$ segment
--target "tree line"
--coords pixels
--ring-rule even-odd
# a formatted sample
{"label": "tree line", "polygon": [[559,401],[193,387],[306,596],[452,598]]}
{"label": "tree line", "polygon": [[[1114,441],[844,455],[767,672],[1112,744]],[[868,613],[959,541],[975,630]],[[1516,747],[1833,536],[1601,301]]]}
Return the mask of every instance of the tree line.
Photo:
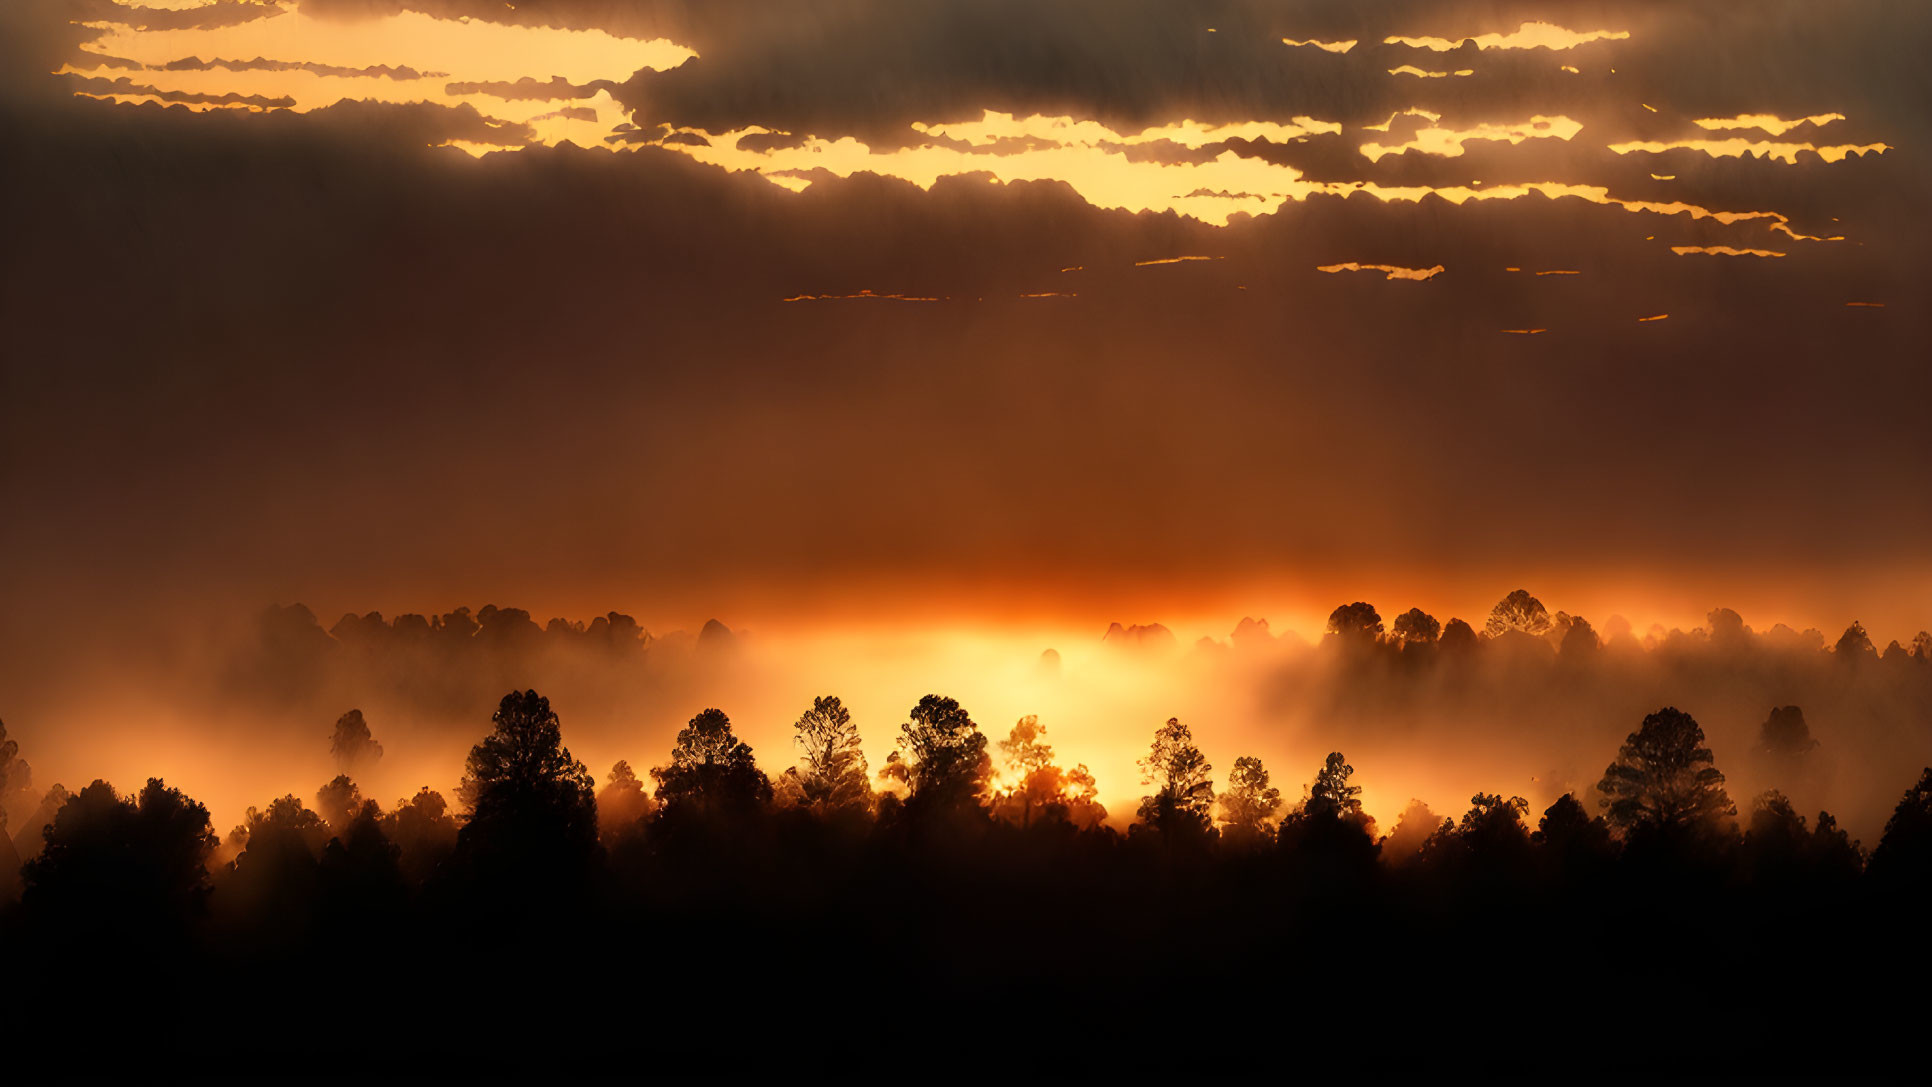
{"label": "tree line", "polygon": [[[106,856],[118,820],[153,808],[155,825],[178,837],[150,851],[184,859],[183,884],[209,892],[293,839],[320,865],[354,844],[393,861],[402,886],[421,885],[457,858],[508,851],[525,858],[620,851],[699,828],[740,831],[755,820],[811,820],[849,832],[893,833],[936,825],[1006,824],[1024,833],[1086,834],[1110,842],[1159,841],[1162,848],[1293,849],[1311,824],[1331,822],[1387,867],[1426,866],[1469,850],[1525,855],[1558,839],[1606,859],[1665,843],[1715,858],[1805,839],[1812,858],[1848,875],[1912,865],[1892,858],[1914,855],[1929,781],[1923,777],[1899,802],[1877,847],[1866,851],[1821,810],[1812,826],[1776,789],[1757,796],[1741,821],[1698,723],[1670,706],[1650,715],[1628,736],[1588,798],[1566,793],[1534,820],[1523,797],[1478,793],[1460,819],[1440,817],[1415,800],[1383,836],[1362,808],[1352,766],[1336,751],[1316,767],[1299,803],[1287,803],[1260,757],[1238,757],[1221,787],[1188,725],[1172,717],[1156,728],[1140,767],[1145,794],[1124,835],[1108,825],[1094,776],[1084,764],[1062,767],[1040,719],[1029,714],[995,744],[956,700],[934,693],[914,704],[883,766],[871,772],[854,718],[837,696],[818,697],[793,725],[794,765],[770,777],[722,710],[707,707],[678,731],[667,760],[641,779],[626,760],[612,765],[601,788],[563,744],[559,718],[545,696],[522,690],[505,696],[467,761],[454,804],[429,786],[385,809],[361,793],[352,772],[380,760],[384,751],[359,709],[337,719],[328,746],[341,771],[306,801],[292,794],[274,799],[218,840],[204,807],[156,778],[128,797],[101,780],[72,795],[58,783],[17,819],[2,806],[5,888],[28,903],[60,894],[69,869],[86,870]],[[1798,757],[1816,746],[1800,707],[1773,707],[1760,729],[1760,749]],[[26,800],[27,765],[0,722],[0,799]]]}
{"label": "tree line", "polygon": [[[294,987],[365,1026],[329,1038],[349,1057],[514,1063],[542,1050],[495,1050],[476,1034],[473,999],[568,991],[576,996],[519,1005],[518,1017],[543,1029],[620,1035],[648,1008],[649,1036],[733,1044],[734,1031],[823,1029],[849,1038],[855,1008],[898,1002],[959,1018],[1017,1002],[1084,1037],[1109,1037],[1121,999],[1197,1031],[1294,1029],[1326,1040],[1309,1065],[1346,1064],[1398,1037],[1421,1053],[1480,1040],[1520,1067],[1595,1042],[1602,1024],[1646,1015],[1678,1026],[1620,1038],[1630,1060],[1682,1059],[1715,1034],[1762,1043],[1726,1058],[1776,1069],[1835,1067],[1853,1021],[1865,1052],[1912,1034],[1883,993],[1892,964],[1932,952],[1921,918],[1932,883],[1932,770],[1898,777],[1882,835],[1868,846],[1773,788],[1738,804],[1697,720],[1669,705],[1630,720],[1623,742],[1588,741],[1602,772],[1539,811],[1508,791],[1473,794],[1466,811],[1438,813],[1416,800],[1386,827],[1370,820],[1350,758],[1336,750],[1287,780],[1251,753],[1218,770],[1180,718],[1152,727],[1133,811],[1108,813],[1091,770],[1063,759],[1037,716],[993,734],[953,698],[929,694],[910,708],[882,765],[869,765],[855,718],[837,696],[817,697],[793,722],[791,766],[769,772],[716,707],[692,716],[654,768],[619,761],[599,778],[571,754],[549,699],[520,689],[501,698],[452,795],[426,787],[385,807],[358,786],[385,751],[360,710],[340,714],[328,744],[338,772],[311,795],[276,797],[221,835],[205,807],[158,777],[127,794],[104,782],[37,790],[16,743],[0,735],[0,947],[22,1031],[66,1025],[76,1006],[135,1045],[191,1063],[217,1044],[226,1052],[282,1059],[314,1042],[294,1026],[206,1025],[203,1010]],[[1753,632],[1723,608],[1704,630],[1649,638],[1653,668],[1632,672],[1628,631],[1606,633],[1513,592],[1480,631],[1412,609],[1388,628],[1365,602],[1337,607],[1318,655],[1329,662],[1339,748],[1353,750],[1364,734],[1339,723],[1538,691],[1514,716],[1641,679],[1644,690],[1732,675],[1731,707],[1768,685],[1826,699],[1834,746],[1857,699],[1912,752],[1910,710],[1924,685],[1925,640],[1879,653],[1856,623],[1832,646],[1812,632]],[[1761,784],[1810,781],[1827,770],[1803,708],[1772,704],[1747,751],[1727,732],[1726,757],[1748,757]],[[104,997],[104,979],[142,978],[177,995],[166,1001]],[[897,1060],[928,1059],[917,1031],[870,1042]],[[1134,1070],[1185,1061],[1183,1047],[1136,1050]],[[1482,677],[1464,688],[1428,676]],[[1788,1026],[1808,1001],[1810,1027]]]}
{"label": "tree line", "polygon": [[[1340,975],[1288,999],[1316,1021],[1368,996],[1360,976],[1376,969],[1451,973],[1548,970],[1553,957],[1583,969],[1638,947],[1665,949],[1653,963],[1578,988],[1616,1004],[1655,986],[1710,986],[1710,969],[1763,970],[1826,985],[1849,924],[1923,943],[1916,922],[1932,884],[1932,768],[1903,793],[1878,845],[1866,851],[1822,812],[1811,822],[1774,792],[1739,813],[1695,719],[1669,706],[1647,716],[1612,755],[1592,797],[1565,795],[1538,814],[1521,797],[1478,793],[1459,818],[1439,818],[1417,802],[1384,834],[1363,810],[1354,770],[1340,751],[1327,755],[1291,804],[1258,757],[1238,757],[1220,783],[1187,724],[1171,718],[1156,728],[1140,765],[1146,790],[1125,833],[1108,825],[1085,767],[1063,768],[1037,718],[1023,718],[995,744],[957,701],[934,693],[913,706],[883,767],[868,767],[853,718],[836,696],[819,697],[794,723],[795,764],[770,777],[717,708],[692,717],[648,782],[620,761],[598,783],[563,743],[560,718],[546,698],[530,690],[507,693],[468,758],[454,803],[428,787],[386,809],[361,795],[352,773],[381,755],[360,713],[343,714],[330,741],[342,771],[308,800],[284,795],[218,838],[205,807],[157,777],[128,795],[99,780],[60,800],[18,871],[17,898],[0,912],[0,955],[72,1000],[93,971],[149,971],[210,1002],[300,979],[344,1000],[366,982],[426,970],[453,986],[554,986],[568,956],[558,933],[638,943],[642,973],[704,998],[661,1013],[681,1031],[715,1029],[696,1009],[745,997],[747,978],[830,1000],[862,1000],[883,985],[963,1008],[1016,993],[1056,992],[1070,972],[1081,986],[1219,993],[1236,1019],[1258,1014],[1283,972],[1341,945]],[[113,1021],[165,1050],[180,1051],[186,1010],[146,1005]],[[436,1055],[448,1037],[428,1028],[354,1039],[363,1055]],[[569,1004],[569,1015],[611,1026],[627,1005],[617,996]],[[273,1032],[224,1042],[261,1055],[284,1054],[300,1040]],[[418,1002],[413,1013],[439,1030],[461,1029],[462,1007]],[[1069,1022],[1097,1023],[1102,1011],[1073,1001]],[[1548,1045],[1579,1024],[1549,1022]],[[1365,1029],[1347,1014],[1334,1029]]]}

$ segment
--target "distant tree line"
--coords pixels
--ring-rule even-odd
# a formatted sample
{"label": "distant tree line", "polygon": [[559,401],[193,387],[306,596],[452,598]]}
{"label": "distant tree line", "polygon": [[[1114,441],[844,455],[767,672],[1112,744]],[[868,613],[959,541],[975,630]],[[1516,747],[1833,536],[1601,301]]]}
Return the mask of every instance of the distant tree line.
{"label": "distant tree line", "polygon": [[[554,617],[541,624],[525,609],[488,605],[476,611],[464,606],[442,614],[345,614],[326,629],[310,608],[298,603],[268,607],[255,618],[255,655],[242,664],[258,671],[311,668],[340,653],[369,656],[397,653],[512,656],[544,650],[598,652],[618,661],[634,659],[655,648],[722,648],[734,642],[732,631],[714,618],[695,635],[680,631],[654,636],[632,616],[615,611],[583,621]],[[1626,620],[1613,616],[1602,631],[1582,616],[1549,609],[1525,588],[1506,593],[1479,626],[1454,616],[1444,622],[1420,608],[1411,608],[1386,621],[1375,605],[1358,601],[1337,606],[1328,617],[1323,633],[1349,642],[1382,644],[1394,650],[1439,647],[1452,651],[1511,636],[1544,641],[1559,652],[1582,653],[1628,639],[1631,645],[1651,649],[1697,642],[1732,648],[1754,639],[1773,649],[1825,651],[1844,656],[1924,664],[1932,661],[1932,631],[1920,631],[1908,641],[1876,646],[1862,623],[1854,621],[1834,639],[1815,629],[1796,630],[1781,623],[1754,633],[1734,609],[1712,608],[1704,626],[1688,631],[1655,625],[1639,637]],[[1142,649],[1175,646],[1175,636],[1159,623],[1125,628],[1115,623],[1104,640],[1126,648]],[[1265,620],[1243,619],[1229,641],[1236,647],[1275,640]],[[1196,648],[1224,648],[1227,644],[1203,637]]]}

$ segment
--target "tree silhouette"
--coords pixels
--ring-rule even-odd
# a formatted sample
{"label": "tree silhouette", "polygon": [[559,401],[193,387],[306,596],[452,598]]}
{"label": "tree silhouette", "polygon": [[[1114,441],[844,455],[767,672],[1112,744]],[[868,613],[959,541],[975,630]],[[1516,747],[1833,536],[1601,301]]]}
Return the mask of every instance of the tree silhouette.
{"label": "tree silhouette", "polygon": [[1601,817],[1592,818],[1574,793],[1566,793],[1551,804],[1542,815],[1532,841],[1553,856],[1608,858],[1615,850],[1608,826]]}
{"label": "tree silhouette", "polygon": [[1405,648],[1414,645],[1426,645],[1435,643],[1441,634],[1441,624],[1432,616],[1417,608],[1412,608],[1395,618],[1391,626],[1392,639]]}
{"label": "tree silhouette", "polygon": [[53,822],[57,813],[72,796],[63,785],[56,783],[48,789],[34,809],[23,818],[14,821],[12,845],[23,864],[40,853],[45,843],[44,832]]}
{"label": "tree silhouette", "polygon": [[1559,613],[1558,628],[1562,631],[1558,647],[1560,657],[1566,662],[1575,662],[1600,648],[1600,641],[1591,624],[1581,616],[1569,616]]}
{"label": "tree silhouette", "polygon": [[1551,891],[1575,899],[1598,892],[1602,881],[1611,873],[1618,846],[1606,821],[1600,816],[1593,817],[1573,793],[1565,793],[1544,811],[1531,838],[1536,854],[1536,863]]}
{"label": "tree silhouette", "polygon": [[[0,836],[13,834],[11,817],[29,794],[31,787],[31,769],[25,759],[19,758],[19,744],[8,736],[4,721],[0,719]],[[20,810],[19,815],[24,817],[27,813]]]}
{"label": "tree silhouette", "polygon": [[1870,871],[1875,879],[1888,886],[1916,889],[1920,894],[1932,886],[1932,767],[1927,767],[1914,785],[1904,794],[1886,823],[1881,839],[1871,858]]}
{"label": "tree silhouette", "polygon": [[364,803],[359,788],[347,774],[340,774],[319,789],[316,795],[316,811],[333,832],[339,834],[346,830],[350,822],[360,813]]}
{"label": "tree silhouette", "polygon": [[953,811],[977,807],[991,767],[986,750],[986,738],[956,700],[934,694],[925,695],[912,710],[898,740],[910,793],[908,803],[918,810]]}
{"label": "tree silhouette", "polygon": [[1153,787],[1153,793],[1143,798],[1136,813],[1140,822],[1165,834],[1179,830],[1202,831],[1208,830],[1210,812],[1216,799],[1211,774],[1212,768],[1192,738],[1191,729],[1176,718],[1170,718],[1156,732],[1148,755],[1139,760],[1143,785]]}
{"label": "tree silhouette", "polygon": [[11,900],[18,891],[19,869],[21,860],[13,843],[10,830],[9,808],[20,805],[20,799],[28,794],[30,771],[25,761],[18,758],[18,743],[8,737],[4,721],[0,721],[0,902]]}
{"label": "tree silhouette", "polygon": [[1839,827],[1836,819],[1828,812],[1821,810],[1818,814],[1807,855],[1815,880],[1821,872],[1827,878],[1843,883],[1859,875],[1863,868],[1865,861],[1859,842],[1850,839],[1848,833]]}
{"label": "tree silhouette", "polygon": [[302,850],[313,854],[318,852],[329,836],[329,827],[319,814],[308,808],[294,794],[287,794],[270,802],[266,809],[248,808],[245,820],[248,844],[251,848],[260,845],[262,836],[277,833],[290,836]]}
{"label": "tree silhouette", "polygon": [[868,809],[872,800],[869,772],[857,728],[839,697],[815,697],[813,705],[795,722],[793,744],[800,760],[795,778],[803,803],[817,811]]}
{"label": "tree silhouette", "polygon": [[399,801],[391,811],[382,817],[381,827],[386,837],[398,847],[403,873],[410,883],[421,883],[454,853],[458,835],[458,825],[449,812],[449,805],[441,794],[425,786],[412,797]]}
{"label": "tree silhouette", "polygon": [[0,907],[16,898],[20,890],[20,873],[21,861],[10,837],[0,831]]}
{"label": "tree silhouette", "polygon": [[1711,610],[1707,616],[1711,644],[1726,649],[1733,649],[1747,645],[1750,633],[1741,616],[1734,609],[1719,607]]}
{"label": "tree silhouette", "polygon": [[1349,783],[1354,770],[1339,751],[1328,755],[1302,802],[1283,820],[1277,832],[1277,851],[1288,860],[1293,879],[1304,895],[1340,908],[1377,879],[1379,848],[1373,834],[1373,824],[1360,805],[1360,787]]}
{"label": "tree silhouette", "polygon": [[360,709],[351,709],[339,717],[335,724],[331,739],[331,752],[339,767],[346,772],[372,764],[382,757],[383,747],[374,740],[370,729]]}
{"label": "tree silhouette", "polygon": [[365,801],[325,848],[318,866],[320,921],[327,942],[357,949],[394,938],[398,915],[409,895],[401,861],[402,849],[383,832],[383,816],[376,801]]}
{"label": "tree silhouette", "polygon": [[1488,878],[1526,864],[1529,858],[1531,839],[1521,817],[1529,810],[1528,800],[1518,796],[1509,797],[1479,792],[1471,797],[1471,807],[1453,829],[1446,821],[1424,851],[1438,856],[1430,859],[1443,859],[1475,868],[1463,878]]}
{"label": "tree silhouette", "polygon": [[1842,634],[1833,647],[1833,652],[1836,657],[1847,660],[1875,656],[1876,652],[1875,647],[1862,623],[1854,621]]}
{"label": "tree silhouette", "polygon": [[1800,756],[1816,748],[1819,742],[1812,737],[1801,707],[1795,706],[1774,707],[1760,729],[1759,749],[1764,752],[1788,758]]}
{"label": "tree silhouette", "polygon": [[1743,844],[1746,855],[1775,855],[1776,859],[1788,863],[1795,861],[1802,840],[1807,834],[1804,817],[1796,812],[1785,795],[1775,789],[1755,797],[1749,827],[1745,834]]}
{"label": "tree silhouette", "polygon": [[1444,652],[1457,653],[1474,649],[1480,642],[1472,626],[1464,620],[1452,617],[1444,626],[1438,645]]}
{"label": "tree silhouette", "polygon": [[1369,640],[1382,633],[1383,625],[1381,617],[1373,606],[1365,602],[1359,601],[1337,607],[1328,618],[1326,632],[1347,640]]}
{"label": "tree silhouette", "polygon": [[1401,865],[1415,859],[1429,840],[1442,828],[1449,825],[1449,821],[1435,815],[1426,803],[1413,797],[1398,818],[1394,828],[1382,841],[1380,854],[1383,860],[1392,865]]}
{"label": "tree silhouette", "polygon": [[1065,771],[1059,800],[1048,809],[1064,804],[1067,819],[1081,829],[1092,829],[1102,824],[1107,817],[1107,811],[1098,799],[1097,781],[1092,773],[1083,762]]}
{"label": "tree silhouette", "polygon": [[1513,631],[1539,637],[1549,632],[1552,627],[1552,621],[1543,604],[1526,590],[1518,588],[1505,596],[1494,608],[1486,624],[1485,633],[1494,638]]}
{"label": "tree silhouette", "polygon": [[223,922],[249,928],[249,939],[290,945],[308,937],[311,912],[319,887],[318,862],[330,829],[320,816],[291,794],[272,800],[265,809],[249,808],[245,819],[245,845],[215,889],[212,906]]}
{"label": "tree silhouette", "polygon": [[998,745],[1005,759],[1003,777],[1013,782],[1023,783],[1028,777],[1053,766],[1053,747],[1045,741],[1046,728],[1039,724],[1037,715],[1026,715],[1017,720],[1007,739],[1000,741]]}
{"label": "tree silhouette", "polygon": [[1467,836],[1479,836],[1500,833],[1512,835],[1520,832],[1524,840],[1528,841],[1528,831],[1522,826],[1522,818],[1529,810],[1529,803],[1524,797],[1512,796],[1506,799],[1500,794],[1479,793],[1471,797],[1471,808],[1463,816],[1459,829]]}
{"label": "tree silhouette", "polygon": [[596,802],[601,834],[608,839],[629,833],[639,828],[641,821],[654,810],[655,804],[628,762],[621,759],[613,765],[604,788],[597,793]]}
{"label": "tree silhouette", "polygon": [[[1080,832],[1092,775],[1056,765],[1065,749],[1036,717],[1021,717],[999,744],[991,816],[923,824],[893,798],[877,822],[838,805],[801,805],[739,821],[706,818],[711,811],[762,812],[762,802],[727,801],[757,765],[722,713],[701,712],[682,733],[658,785],[667,789],[662,816],[641,826],[647,782],[619,761],[593,802],[548,705],[526,692],[505,700],[465,776],[474,817],[461,838],[441,796],[425,788],[386,815],[340,774],[306,807],[292,794],[250,809],[230,865],[196,876],[210,842],[204,812],[181,879],[157,878],[139,804],[100,784],[68,804],[20,904],[0,905],[0,962],[23,978],[30,1011],[71,961],[93,972],[126,962],[165,982],[170,1004],[205,1009],[209,995],[293,977],[322,1009],[347,1010],[371,967],[390,964],[476,992],[537,992],[563,1017],[606,1014],[553,990],[558,933],[597,948],[653,931],[677,934],[652,963],[654,975],[699,987],[698,1020],[769,966],[770,949],[803,939],[804,957],[780,970],[817,1000],[842,1002],[874,985],[881,962],[895,968],[908,1000],[965,984],[1063,979],[1116,985],[1147,976],[1239,998],[1313,942],[1351,948],[1350,971],[1524,969],[1541,960],[1590,961],[1607,947],[1678,946],[1689,905],[1726,918],[1725,964],[1755,987],[1782,976],[1801,986],[1874,979],[1886,964],[1844,951],[1842,933],[1861,930],[1904,955],[1932,880],[1932,769],[1906,794],[1867,873],[1857,845],[1826,812],[1809,821],[1778,793],[1758,798],[1744,834],[1670,839],[1644,829],[1716,822],[1726,801],[1701,733],[1675,710],[1661,710],[1630,736],[1605,778],[1623,830],[1571,793],[1554,800],[1529,835],[1527,802],[1506,792],[1477,792],[1452,824],[1415,801],[1378,846],[1351,765],[1338,751],[1321,760],[1303,802],[1286,811],[1260,758],[1234,758],[1225,781],[1212,781],[1204,749],[1175,718],[1158,730],[1142,764],[1152,795],[1133,830]],[[914,714],[959,742],[897,751],[887,766],[905,779],[989,749],[964,713],[940,704]],[[1708,961],[1609,972],[1573,1000],[1606,999],[1588,1021],[1706,970]],[[409,997],[410,1024],[349,1043],[379,1057],[390,1043],[431,1049],[474,1012],[471,1000],[428,1020],[445,1002]],[[1368,670],[1377,684],[1429,676],[1425,692],[1446,689],[1452,668],[1505,658],[1482,647],[1463,663],[1444,656]],[[603,846],[557,832],[547,796],[603,821]],[[1356,1016],[1358,994],[1328,978],[1309,998]],[[1704,663],[1723,656],[1696,637],[1678,639],[1679,660]],[[1849,686],[1821,644],[1802,649],[1816,672]],[[1882,666],[1912,685],[1932,679],[1912,661]],[[272,1028],[246,1028],[234,1043],[267,1051]],[[1235,950],[1230,956],[1200,955],[1203,926]],[[829,711],[808,724],[837,738],[850,724]],[[959,924],[983,924],[990,940],[958,942]],[[838,748],[800,746],[797,797],[814,751]],[[1592,666],[1609,668],[1632,649],[1622,645]],[[183,1031],[184,1046],[205,1047],[208,1034]],[[957,796],[926,778],[924,797]],[[1771,680],[1808,698],[1815,686]],[[81,1004],[105,1028],[111,1011]],[[1532,673],[1509,660],[1504,679]],[[1550,677],[1565,666],[1545,652]]]}
{"label": "tree silhouette", "polygon": [[321,685],[327,663],[340,647],[322,628],[313,612],[304,605],[297,603],[286,607],[270,606],[258,615],[256,631],[258,656],[245,676],[264,693],[289,698],[310,696]]}
{"label": "tree silhouette", "polygon": [[478,626],[474,641],[480,648],[507,656],[527,651],[535,645],[542,632],[526,610],[518,608],[500,608],[492,604],[483,607],[476,615]]}
{"label": "tree silhouette", "polygon": [[998,743],[1006,763],[1001,776],[1011,784],[994,797],[994,814],[1001,817],[1018,816],[1012,819],[1023,827],[1030,826],[1034,815],[1053,802],[1059,794],[1062,776],[1053,761],[1053,749],[1045,740],[1045,727],[1039,725],[1037,715],[1026,715],[1018,720],[1006,739]]}
{"label": "tree silhouette", "polygon": [[710,707],[692,718],[675,739],[669,764],[650,771],[657,784],[656,797],[667,813],[743,816],[770,802],[773,794],[769,779],[756,767],[752,749],[736,737],[727,714]]}
{"label": "tree silhouette", "polygon": [[1785,897],[1795,892],[1813,893],[1847,883],[1858,875],[1862,862],[1857,848],[1828,812],[1820,812],[1816,829],[1807,831],[1805,818],[1797,812],[1783,793],[1773,790],[1756,797],[1750,822],[1741,844],[1740,859],[1747,878],[1772,896]]}
{"label": "tree silhouette", "polygon": [[1736,808],[1723,790],[1724,775],[1716,769],[1701,727],[1687,714],[1668,706],[1646,717],[1639,730],[1630,734],[1598,785],[1610,824],[1626,833],[1641,827],[1681,829],[1714,823],[1721,816],[1736,814]]}
{"label": "tree silhouette", "polygon": [[1007,739],[998,742],[1006,763],[1000,777],[1005,784],[992,798],[992,815],[1025,828],[1042,819],[1071,824],[1084,828],[1096,825],[1105,818],[1105,809],[1095,800],[1096,783],[1084,763],[1066,771],[1056,765],[1052,746],[1045,742],[1046,729],[1034,714],[1019,718]]}
{"label": "tree silhouette", "polygon": [[115,944],[184,930],[203,910],[210,887],[205,862],[215,843],[206,808],[156,779],[149,779],[137,798],[123,799],[106,782],[97,780],[64,802],[46,830],[44,850],[24,866],[23,907],[59,930],[86,935],[89,940]]}
{"label": "tree silhouette", "polygon": [[1229,775],[1227,791],[1218,797],[1224,836],[1238,842],[1265,839],[1273,834],[1276,811],[1281,807],[1280,790],[1270,785],[1270,776],[1259,757],[1243,756],[1236,759]]}
{"label": "tree silhouette", "polygon": [[562,744],[560,722],[547,699],[530,690],[506,694],[492,718],[494,731],[473,747],[468,757],[462,792],[470,806],[470,818],[458,834],[458,849],[485,877],[527,876],[532,886],[545,872],[560,877],[577,871],[595,847],[597,830],[592,778]]}
{"label": "tree silhouette", "polygon": [[1363,813],[1360,799],[1361,787],[1349,784],[1354,769],[1340,752],[1331,752],[1315,776],[1305,807],[1309,814],[1354,819],[1360,818]]}

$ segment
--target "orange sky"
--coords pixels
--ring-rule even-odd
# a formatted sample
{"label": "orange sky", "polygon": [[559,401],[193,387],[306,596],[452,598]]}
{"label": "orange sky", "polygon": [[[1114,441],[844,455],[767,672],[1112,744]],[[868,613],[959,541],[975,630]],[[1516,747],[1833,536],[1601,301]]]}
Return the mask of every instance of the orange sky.
{"label": "orange sky", "polygon": [[[1882,646],[1932,625],[1925,350],[1931,233],[1923,12],[1867,1],[1764,15],[1721,4],[1202,3],[972,0],[762,6],[456,0],[63,6],[32,0],[5,13],[0,142],[35,169],[0,178],[11,240],[0,260],[0,502],[13,511],[0,576],[0,714],[67,777],[99,765],[132,781],[144,759],[207,790],[224,818],[261,788],[305,788],[315,753],[279,732],[192,754],[127,738],[193,722],[102,675],[187,674],[224,644],[209,632],[272,602],[391,614],[494,603],[580,618],[622,609],[660,633],[717,618],[850,677],[852,697],[885,730],[930,685],[959,684],[991,731],[1038,711],[1119,808],[1132,797],[1132,756],[1172,703],[1201,704],[1209,736],[1265,736],[1294,785],[1324,744],[1171,676],[1138,704],[1133,681],[1095,664],[1082,691],[1118,716],[1084,713],[1025,677],[1043,647],[1076,657],[1114,620],[1222,639],[1244,615],[1314,638],[1331,607],[1353,600],[1474,620],[1519,585],[1570,614],[1692,629],[1713,606],[1834,636],[1857,618]],[[1468,788],[1476,763],[1432,775],[1392,750],[1365,753],[1372,809]],[[683,708],[665,702],[634,739],[602,709],[586,714],[584,755],[644,764]],[[460,758],[464,724],[398,734],[397,780]],[[789,673],[748,697],[762,751],[811,684]]]}

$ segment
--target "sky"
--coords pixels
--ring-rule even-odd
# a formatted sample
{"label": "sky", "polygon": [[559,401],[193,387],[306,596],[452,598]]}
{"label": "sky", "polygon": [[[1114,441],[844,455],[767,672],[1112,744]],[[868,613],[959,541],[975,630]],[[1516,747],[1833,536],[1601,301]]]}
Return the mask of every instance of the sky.
{"label": "sky", "polygon": [[[0,719],[69,778],[95,774],[104,719],[140,730],[148,678],[221,653],[218,635],[269,604],[305,603],[322,617],[503,605],[580,619],[620,609],[659,634],[720,619],[846,678],[833,645],[934,647],[902,665],[905,704],[999,644],[993,675],[1131,622],[1224,640],[1244,615],[1317,639],[1329,608],[1354,599],[1474,619],[1519,585],[1572,613],[1691,629],[1722,604],[1755,624],[1836,631],[1861,619],[1881,647],[1932,624],[1928,286],[1932,286],[1926,5],[1915,2],[1345,2],[1341,0],[869,0],[216,1],[14,0],[0,16],[0,509]],[[1150,699],[1119,735],[1138,738],[1170,713]],[[988,683],[983,700],[1020,713],[1012,688]]]}

